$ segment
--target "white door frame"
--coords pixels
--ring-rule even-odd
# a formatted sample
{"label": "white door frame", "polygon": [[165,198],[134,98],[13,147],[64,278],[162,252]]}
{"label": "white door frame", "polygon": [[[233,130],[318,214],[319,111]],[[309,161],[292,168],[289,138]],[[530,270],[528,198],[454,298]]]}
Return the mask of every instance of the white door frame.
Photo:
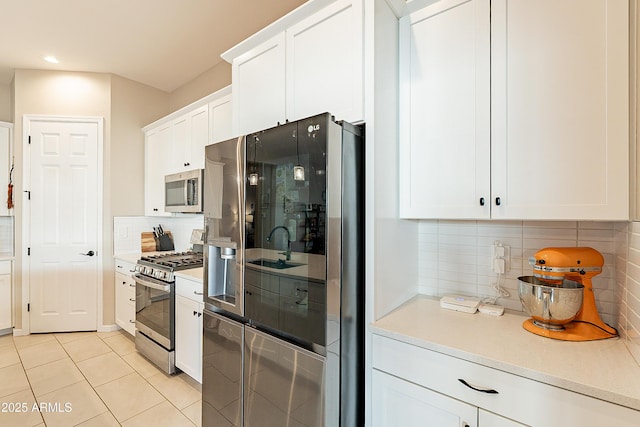
{"label": "white door frame", "polygon": [[30,229],[31,229],[30,205],[26,191],[31,191],[31,170],[30,165],[31,155],[29,147],[29,136],[31,123],[40,121],[47,122],[88,123],[95,123],[98,127],[97,169],[98,177],[97,201],[98,212],[103,214],[98,218],[97,253],[97,269],[98,273],[97,282],[97,318],[96,327],[99,332],[103,327],[103,227],[104,223],[103,198],[104,173],[103,169],[104,133],[104,118],[93,116],[72,116],[38,115],[29,114],[23,116],[23,138],[23,183],[22,204],[23,208],[22,217],[22,260],[21,264],[22,272],[22,333],[30,334],[30,319],[27,305],[30,300],[30,260],[26,253],[31,241]]}

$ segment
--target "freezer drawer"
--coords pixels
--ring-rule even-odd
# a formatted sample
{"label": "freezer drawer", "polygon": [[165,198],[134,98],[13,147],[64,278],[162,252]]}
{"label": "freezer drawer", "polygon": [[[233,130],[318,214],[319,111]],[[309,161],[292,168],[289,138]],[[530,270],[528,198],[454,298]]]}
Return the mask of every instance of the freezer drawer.
{"label": "freezer drawer", "polygon": [[203,332],[203,370],[202,393],[202,426],[230,425],[237,427],[242,427],[242,388],[243,348],[244,328],[243,324],[204,309]]}
{"label": "freezer drawer", "polygon": [[325,358],[319,355],[295,346],[249,327],[245,327],[244,393],[245,415],[245,427],[303,425],[311,427],[321,427],[325,426],[324,417]]}

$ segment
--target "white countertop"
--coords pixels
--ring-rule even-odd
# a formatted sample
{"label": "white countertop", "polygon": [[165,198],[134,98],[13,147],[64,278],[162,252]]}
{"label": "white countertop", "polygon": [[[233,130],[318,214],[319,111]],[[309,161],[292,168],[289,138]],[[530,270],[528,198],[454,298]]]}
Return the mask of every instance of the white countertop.
{"label": "white countertop", "polygon": [[174,274],[177,277],[182,277],[190,280],[194,280],[202,282],[203,280],[203,267],[198,267],[200,268],[195,268],[176,271]]}
{"label": "white countertop", "polygon": [[439,305],[439,300],[431,297],[417,296],[386,316],[370,325],[370,330],[374,333],[472,362],[635,409],[640,411],[640,368],[620,338],[585,342],[561,341],[538,336],[523,329],[521,324],[528,317],[510,313],[497,317],[481,314],[469,314],[443,309]]}

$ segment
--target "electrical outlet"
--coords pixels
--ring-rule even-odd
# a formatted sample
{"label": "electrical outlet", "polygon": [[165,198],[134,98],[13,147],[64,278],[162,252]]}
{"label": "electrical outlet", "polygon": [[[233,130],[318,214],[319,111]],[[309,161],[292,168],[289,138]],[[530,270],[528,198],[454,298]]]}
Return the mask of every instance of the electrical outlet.
{"label": "electrical outlet", "polygon": [[503,245],[501,241],[495,241],[493,247],[493,256],[491,261],[492,267],[492,272],[499,274],[504,274],[510,270],[510,246]]}

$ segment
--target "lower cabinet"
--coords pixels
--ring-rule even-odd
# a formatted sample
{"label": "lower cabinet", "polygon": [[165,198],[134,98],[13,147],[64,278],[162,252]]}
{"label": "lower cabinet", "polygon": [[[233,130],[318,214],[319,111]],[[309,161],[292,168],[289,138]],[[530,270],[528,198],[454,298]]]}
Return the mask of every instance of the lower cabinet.
{"label": "lower cabinet", "polygon": [[202,352],[203,330],[203,314],[204,306],[202,294],[202,282],[176,277],[175,318],[175,366],[202,384]]}
{"label": "lower cabinet", "polygon": [[373,367],[372,382],[372,418],[374,427],[431,425],[435,426],[504,427],[526,426],[547,427],[586,426],[605,426],[628,427],[640,425],[640,412],[625,407],[460,359],[403,342],[374,334],[372,354]]}
{"label": "lower cabinet", "polygon": [[0,261],[0,331],[12,328],[12,298],[11,279],[12,261],[8,260],[6,261]]}
{"label": "lower cabinet", "polygon": [[116,259],[115,288],[115,318],[116,324],[126,331],[131,335],[135,335],[136,293],[136,287],[135,282],[131,276],[134,270],[135,265],[125,261]]}
{"label": "lower cabinet", "polygon": [[520,427],[524,425],[478,408],[474,406],[385,373],[374,369],[372,377],[373,391],[372,400],[377,403],[373,406],[372,423],[373,427],[397,426],[410,427],[421,427],[428,425],[443,427]]}

